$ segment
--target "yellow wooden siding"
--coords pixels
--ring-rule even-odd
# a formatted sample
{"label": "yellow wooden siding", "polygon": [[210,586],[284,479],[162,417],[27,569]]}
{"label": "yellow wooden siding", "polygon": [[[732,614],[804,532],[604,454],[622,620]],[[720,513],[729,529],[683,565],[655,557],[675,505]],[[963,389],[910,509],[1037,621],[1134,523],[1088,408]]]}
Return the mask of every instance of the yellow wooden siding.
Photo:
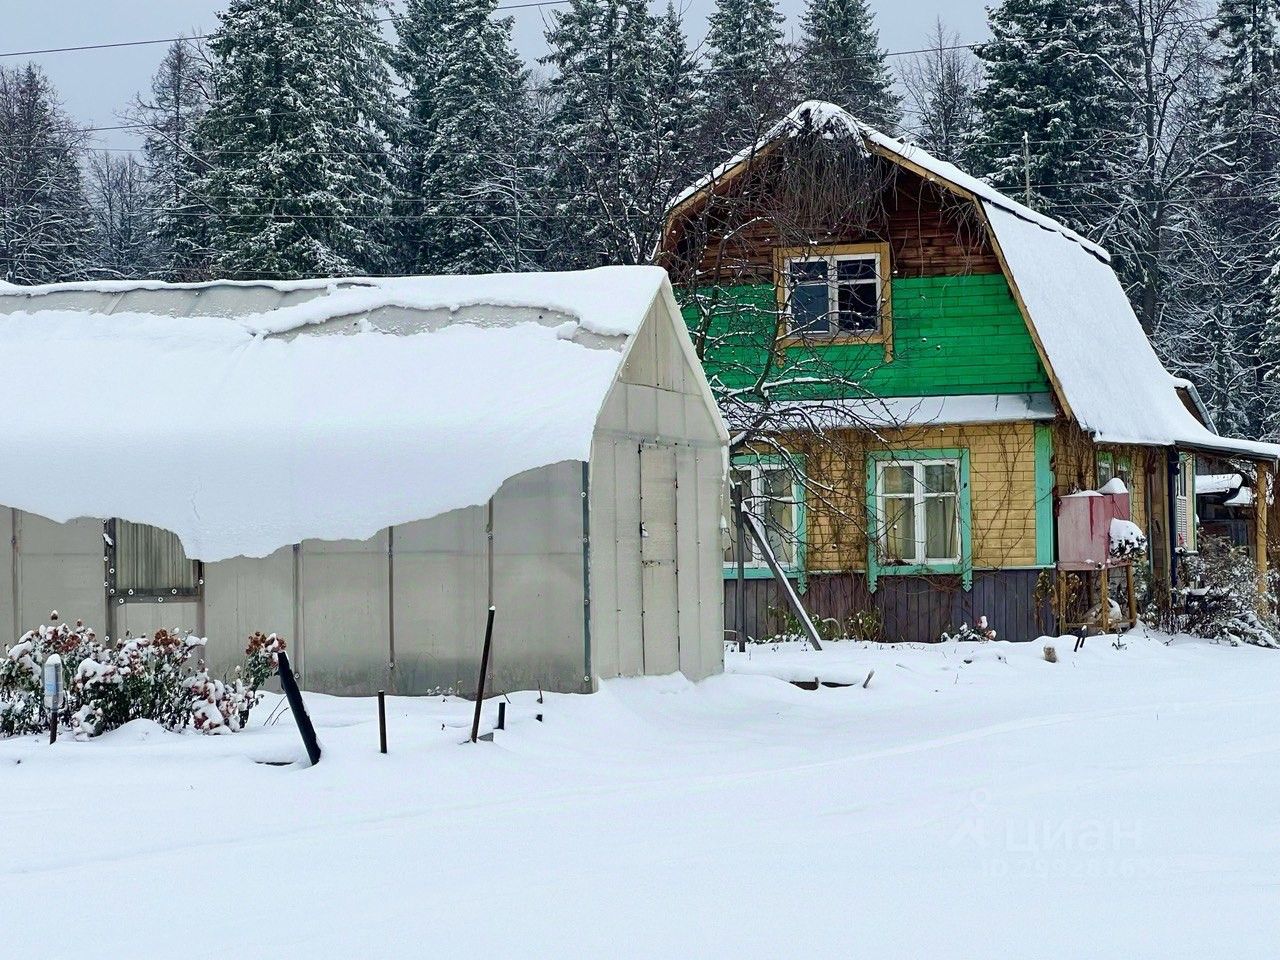
{"label": "yellow wooden siding", "polygon": [[807,566],[810,571],[863,570],[866,563],[866,457],[869,450],[919,450],[963,448],[969,449],[973,559],[975,567],[997,568],[1031,566],[1036,564],[1034,423],[1026,422],[1009,424],[907,428],[883,432],[879,438],[862,431],[845,431],[821,444],[797,443],[793,449],[804,452],[810,482],[830,492],[816,491],[809,493],[807,511]]}
{"label": "yellow wooden siding", "polygon": [[1055,478],[1055,497],[1081,490],[1096,489],[1098,453],[1109,453],[1114,457],[1125,457],[1129,459],[1131,474],[1130,493],[1131,513],[1132,521],[1145,531],[1147,526],[1147,492],[1148,478],[1158,476],[1166,483],[1164,475],[1166,452],[1162,449],[1123,445],[1096,445],[1088,435],[1073,424],[1059,422],[1054,431],[1054,449],[1053,466]]}

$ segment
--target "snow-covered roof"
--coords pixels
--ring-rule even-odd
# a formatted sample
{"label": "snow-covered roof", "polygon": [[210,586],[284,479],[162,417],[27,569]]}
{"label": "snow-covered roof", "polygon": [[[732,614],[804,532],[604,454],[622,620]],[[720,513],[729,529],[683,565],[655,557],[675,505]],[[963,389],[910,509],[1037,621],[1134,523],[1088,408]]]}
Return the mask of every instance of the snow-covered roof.
{"label": "snow-covered roof", "polygon": [[847,427],[856,426],[882,428],[982,424],[1054,419],[1057,414],[1050,393],[1049,394],[970,395],[869,398],[810,402],[817,419],[827,427]]}
{"label": "snow-covered roof", "polygon": [[973,197],[983,210],[1048,361],[1049,370],[1067,407],[1080,425],[1103,443],[1183,447],[1280,461],[1280,445],[1221,437],[1198,420],[1178,396],[1178,388],[1188,382],[1170,376],[1155,353],[1112,269],[1108,252],[1055,220],[1034,211],[921,148],[877,131],[834,104],[808,100],[795,108],[756,142],[683,191],[672,203],[672,210],[727,178],[774,142],[809,129],[828,136],[857,135],[868,149],[896,158],[927,176]]}
{"label": "snow-covered roof", "polygon": [[596,418],[621,365],[627,344],[659,296],[675,310],[664,270],[651,267],[613,267],[575,273],[200,285],[106,283],[0,290],[0,503],[62,521],[83,516],[124,518],[174,530],[191,557],[212,561],[238,555],[259,556],[307,538],[366,538],[382,528],[486,501],[508,477],[567,459],[587,460]]}
{"label": "snow-covered roof", "polygon": [[1052,218],[1040,214],[997,191],[988,184],[964,172],[957,167],[904,140],[891,137],[864,123],[842,108],[829,102],[813,100],[802,102],[771,127],[754,143],[745,148],[679,193],[669,204],[674,209],[702,191],[723,181],[729,174],[758,156],[776,141],[807,131],[816,131],[826,136],[859,135],[866,145],[897,157],[922,169],[927,176],[959,188],[988,203],[996,205],[1068,238],[1101,259],[1109,261],[1109,255],[1102,247],[1084,238]]}
{"label": "snow-covered roof", "polygon": [[1239,489],[1244,481],[1240,473],[1230,473],[1226,474],[1215,474],[1195,475],[1195,491],[1197,495],[1213,495],[1231,492]]}
{"label": "snow-covered roof", "polygon": [[1175,446],[1275,460],[1280,458],[1279,445],[1218,436],[1199,421],[1177,395],[1180,381],[1166,371],[1142,329],[1112,268],[1062,234],[984,200],[984,208],[1010,273],[1045,352],[1051,370],[1076,421],[1101,443]]}
{"label": "snow-covered roof", "polygon": [[1254,498],[1253,489],[1249,487],[1243,487],[1230,498],[1222,502],[1224,506],[1239,507],[1245,507],[1254,505]]}

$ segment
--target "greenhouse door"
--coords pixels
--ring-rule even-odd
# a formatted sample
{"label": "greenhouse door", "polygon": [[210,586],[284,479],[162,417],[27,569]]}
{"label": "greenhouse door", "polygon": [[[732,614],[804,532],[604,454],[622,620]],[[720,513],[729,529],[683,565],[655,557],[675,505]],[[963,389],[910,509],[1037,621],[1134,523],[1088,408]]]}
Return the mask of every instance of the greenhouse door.
{"label": "greenhouse door", "polygon": [[643,672],[652,676],[679,671],[678,580],[676,530],[676,456],[674,447],[649,444],[640,446],[641,598]]}

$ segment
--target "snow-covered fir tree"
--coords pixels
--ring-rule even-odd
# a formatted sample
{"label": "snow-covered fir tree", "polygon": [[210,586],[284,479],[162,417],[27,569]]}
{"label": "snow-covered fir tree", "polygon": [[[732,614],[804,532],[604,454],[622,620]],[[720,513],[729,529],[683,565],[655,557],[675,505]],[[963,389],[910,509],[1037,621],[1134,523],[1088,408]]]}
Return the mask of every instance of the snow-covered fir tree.
{"label": "snow-covered fir tree", "polygon": [[836,103],[866,122],[887,129],[893,129],[901,119],[900,99],[893,89],[893,79],[879,44],[879,35],[866,0],[809,0],[803,19],[800,66],[803,86],[809,97]]}
{"label": "snow-covered fir tree", "polygon": [[15,69],[0,68],[0,279],[14,283],[45,283],[78,278],[85,275],[90,232],[89,213],[79,162],[85,137],[65,113],[49,80],[39,68],[31,64]]}
{"label": "snow-covered fir tree", "polygon": [[668,0],[665,10],[656,22],[655,51],[657,125],[660,136],[658,162],[670,170],[668,177],[674,187],[682,185],[696,161],[694,153],[694,122],[700,111],[696,64],[689,49],[681,16],[672,0]]}
{"label": "snow-covered fir tree", "polygon": [[[1213,152],[1214,210],[1221,230],[1232,238],[1234,250],[1224,266],[1223,284],[1230,292],[1236,336],[1246,357],[1252,354],[1265,387],[1275,391],[1280,370],[1280,304],[1277,300],[1276,264],[1280,259],[1280,4],[1275,0],[1221,0],[1211,32],[1220,79],[1218,91],[1210,107],[1216,141]],[[1280,415],[1273,411],[1253,426],[1271,436],[1280,435]]]}
{"label": "snow-covered fir tree", "polygon": [[150,96],[136,98],[132,117],[144,125],[143,143],[151,205],[154,211],[154,268],[163,279],[186,281],[200,279],[207,275],[209,254],[206,232],[209,213],[213,210],[193,194],[192,185],[204,168],[195,135],[198,123],[211,98],[209,53],[197,41],[183,39],[172,43],[152,80]]}
{"label": "snow-covered fir tree", "polygon": [[550,100],[548,147],[551,160],[541,200],[549,264],[557,266],[589,266],[604,263],[642,263],[651,255],[679,166],[665,131],[676,123],[669,98],[672,53],[661,54],[658,38],[663,36],[643,0],[571,0],[568,10],[555,12],[546,37],[550,51],[543,61],[557,69],[546,90]]}
{"label": "snow-covered fir tree", "polygon": [[709,19],[706,43],[709,53],[702,77],[699,149],[707,156],[717,156],[755,141],[767,126],[795,103],[796,95],[790,54],[783,42],[781,24],[783,19],[775,0],[717,0],[715,9]]}
{"label": "snow-covered fir tree", "polygon": [[977,95],[980,121],[969,163],[1001,189],[1022,199],[1029,180],[1031,204],[1084,229],[1117,203],[1113,187],[1119,172],[1130,160],[1133,110],[1123,78],[1133,72],[1135,61],[1131,33],[1127,25],[1122,0],[1005,0],[988,10],[992,40],[975,48],[984,69],[984,82]]}
{"label": "snow-covered fir tree", "polygon": [[528,138],[523,64],[512,47],[510,19],[493,19],[494,0],[415,0],[407,7],[396,64],[407,90],[408,120],[399,142],[405,189],[401,204],[401,268],[413,272],[480,272],[527,269],[535,252],[531,245],[533,219],[527,210],[527,189],[524,148]]}
{"label": "snow-covered fir tree", "polygon": [[390,266],[392,167],[390,146],[399,123],[388,64],[388,46],[381,36],[378,17],[387,7],[379,0],[232,0],[212,38],[214,99],[198,124],[197,138],[206,164],[192,190],[212,211],[210,230],[214,273],[221,276],[281,278],[385,272]]}

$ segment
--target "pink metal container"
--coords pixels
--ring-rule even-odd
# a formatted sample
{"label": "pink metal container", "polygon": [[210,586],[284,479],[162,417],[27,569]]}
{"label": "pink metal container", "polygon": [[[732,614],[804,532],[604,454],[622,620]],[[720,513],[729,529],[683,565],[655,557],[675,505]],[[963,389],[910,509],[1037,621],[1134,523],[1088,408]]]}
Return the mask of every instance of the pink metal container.
{"label": "pink metal container", "polygon": [[1061,497],[1058,503],[1057,531],[1058,541],[1058,568],[1066,570],[1098,570],[1104,567],[1123,567],[1128,561],[1110,557],[1110,532],[1112,519],[1130,520],[1130,498],[1127,492],[1112,492],[1100,493],[1088,491]]}

